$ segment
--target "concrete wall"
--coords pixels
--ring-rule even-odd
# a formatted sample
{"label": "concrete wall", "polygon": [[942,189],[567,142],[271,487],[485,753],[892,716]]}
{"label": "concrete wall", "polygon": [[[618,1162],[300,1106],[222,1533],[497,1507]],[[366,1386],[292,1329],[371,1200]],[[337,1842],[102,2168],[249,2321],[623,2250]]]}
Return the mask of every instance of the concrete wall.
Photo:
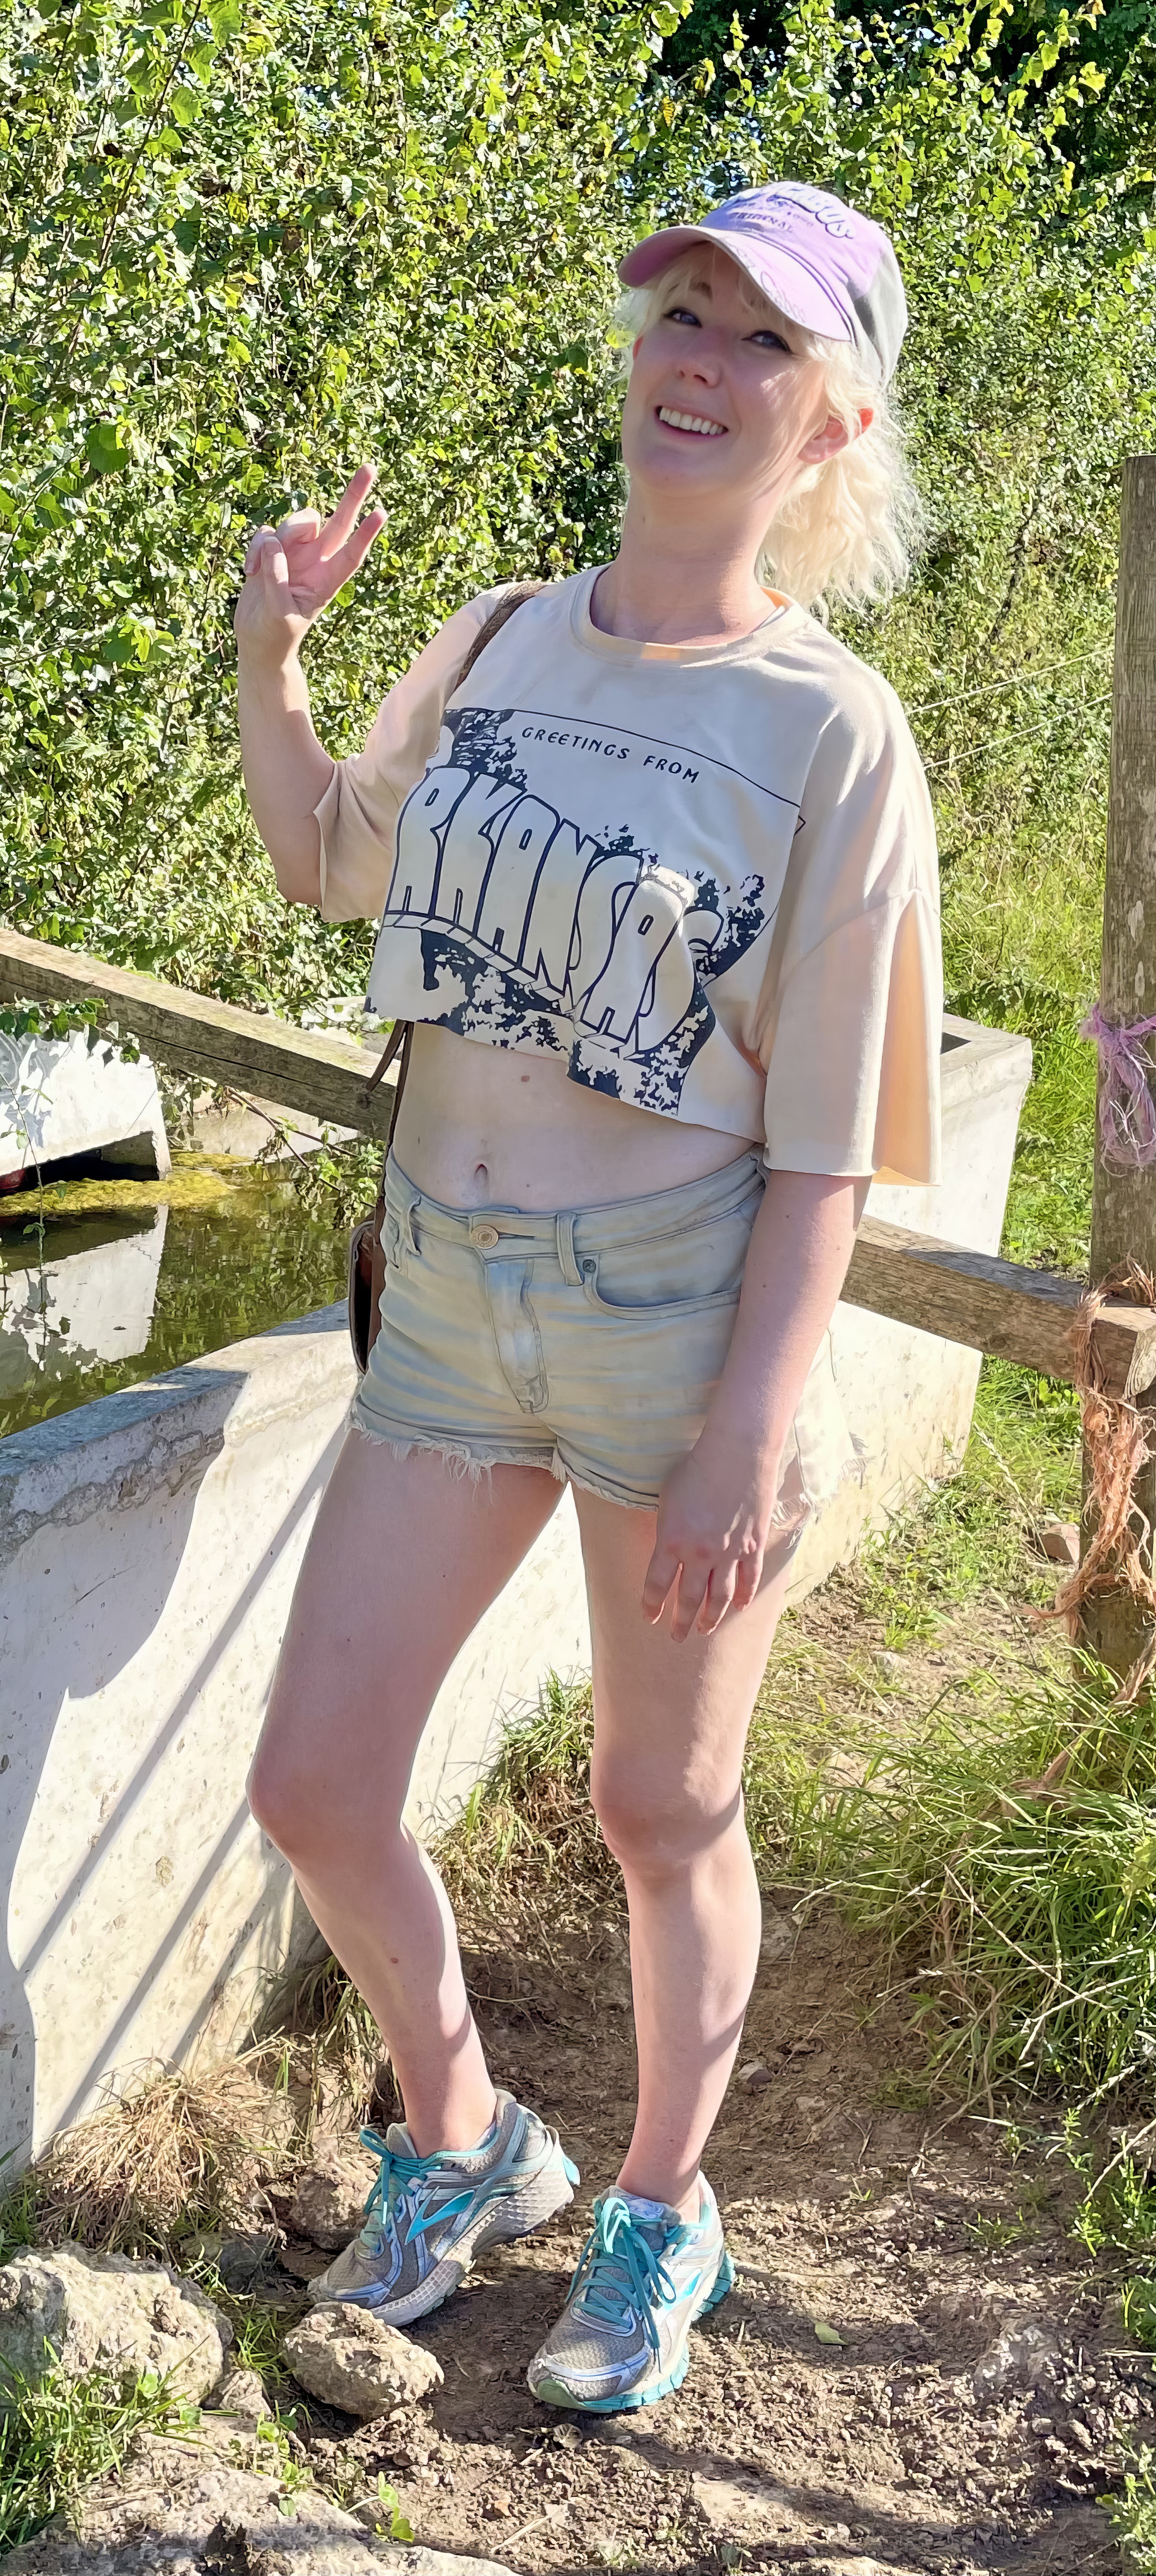
{"label": "concrete wall", "polygon": [[[303,1545],[341,1438],[353,1377],[343,1310],[337,1307],[0,1442],[0,1879],[9,1892],[0,1977],[0,2150],[22,2155],[95,2104],[111,2071],[225,2046],[240,2035],[287,1956],[294,1928],[289,1873],[248,1816],[243,1787]],[[435,1707],[420,1758],[412,1809],[416,1825],[459,1802],[485,1765],[502,1709],[532,1697],[551,1663],[564,1672],[589,1662],[585,1593],[570,1497],[456,1661]]]}
{"label": "concrete wall", "polygon": [[[226,2045],[243,2031],[294,1941],[293,1899],[285,1867],[248,1818],[243,1786],[302,1548],[339,1441],[353,1379],[342,1309],[334,1308],[0,1442],[0,1879],[10,1892],[0,1976],[0,2149],[20,2156],[93,2105],[112,2071]],[[589,1660],[585,1596],[570,1497],[462,1653],[437,1700],[420,1758],[412,1811],[418,1825],[458,1804],[485,1763],[503,1709],[531,1699],[550,1665],[565,1673]],[[838,1311],[835,1360],[848,1418],[869,1454],[865,1487],[849,1486],[800,1551],[800,1591],[852,1549],[866,1516],[877,1520],[965,1441],[978,1365],[974,1355],[848,1308]],[[951,1023],[945,1064],[945,1185],[942,1193],[876,1192],[878,1212],[981,1248],[996,1248],[1030,1050],[1024,1042]]]}
{"label": "concrete wall", "polygon": [[89,1152],[159,1177],[170,1172],[170,1157],[154,1068],[147,1057],[127,1062],[107,1043],[90,1044],[86,1032],[75,1032],[61,1040],[37,1035],[15,1039],[0,1033],[0,1177]]}

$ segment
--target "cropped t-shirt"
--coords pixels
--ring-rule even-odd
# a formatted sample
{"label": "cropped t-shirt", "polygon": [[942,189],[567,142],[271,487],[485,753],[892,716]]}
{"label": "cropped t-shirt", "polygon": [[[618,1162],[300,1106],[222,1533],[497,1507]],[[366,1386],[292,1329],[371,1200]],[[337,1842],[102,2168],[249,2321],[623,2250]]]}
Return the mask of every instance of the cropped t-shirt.
{"label": "cropped t-shirt", "polygon": [[938,1180],[942,993],[934,826],[924,773],[894,691],[796,604],[779,600],[752,635],[714,647],[659,647],[602,634],[589,616],[596,570],[544,588],[512,613],[458,688],[457,672],[502,590],[486,592],[452,617],[384,701],[362,752],[338,764],[319,806],[322,917],[333,920],[381,914],[368,1000],[381,1017],[434,1022],[480,1043],[560,1058],[571,1080],[657,1114],[764,1142],[770,1168],[920,1182]]}

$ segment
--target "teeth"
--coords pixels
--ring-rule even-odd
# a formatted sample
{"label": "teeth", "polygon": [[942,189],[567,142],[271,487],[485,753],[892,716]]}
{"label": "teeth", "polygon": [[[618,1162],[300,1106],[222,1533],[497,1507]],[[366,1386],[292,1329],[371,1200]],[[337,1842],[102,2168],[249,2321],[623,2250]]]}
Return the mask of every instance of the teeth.
{"label": "teeth", "polygon": [[688,415],[660,406],[659,416],[662,421],[681,430],[694,432],[709,437],[725,434],[722,424],[696,416]]}

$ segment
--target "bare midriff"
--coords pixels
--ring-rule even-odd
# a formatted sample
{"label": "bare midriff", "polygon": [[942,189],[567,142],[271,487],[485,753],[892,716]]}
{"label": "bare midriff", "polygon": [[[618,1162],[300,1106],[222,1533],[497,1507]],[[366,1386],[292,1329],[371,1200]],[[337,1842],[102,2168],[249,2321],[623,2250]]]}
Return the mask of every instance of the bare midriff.
{"label": "bare midriff", "polygon": [[560,1060],[522,1054],[465,1039],[431,1023],[415,1028],[411,1063],[394,1139],[395,1158],[414,1185],[445,1206],[468,1208],[488,1205],[532,1211],[573,1209],[633,1198],[696,1181],[725,1166],[762,1142],[683,1122],[614,1100],[570,1080]]}

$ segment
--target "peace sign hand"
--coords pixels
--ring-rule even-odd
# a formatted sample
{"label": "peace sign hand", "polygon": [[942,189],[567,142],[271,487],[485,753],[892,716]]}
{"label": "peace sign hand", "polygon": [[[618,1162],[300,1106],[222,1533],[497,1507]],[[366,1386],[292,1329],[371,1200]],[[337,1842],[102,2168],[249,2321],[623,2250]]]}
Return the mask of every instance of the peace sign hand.
{"label": "peace sign hand", "polygon": [[245,580],[236,604],[234,627],[240,648],[252,659],[279,666],[295,657],[304,633],[338,591],[355,574],[386,523],[386,514],[378,507],[359,523],[359,512],[373,484],[374,468],[364,465],[354,474],[330,518],[323,522],[317,510],[296,511],[275,529],[261,528],[251,538],[244,561]]}

